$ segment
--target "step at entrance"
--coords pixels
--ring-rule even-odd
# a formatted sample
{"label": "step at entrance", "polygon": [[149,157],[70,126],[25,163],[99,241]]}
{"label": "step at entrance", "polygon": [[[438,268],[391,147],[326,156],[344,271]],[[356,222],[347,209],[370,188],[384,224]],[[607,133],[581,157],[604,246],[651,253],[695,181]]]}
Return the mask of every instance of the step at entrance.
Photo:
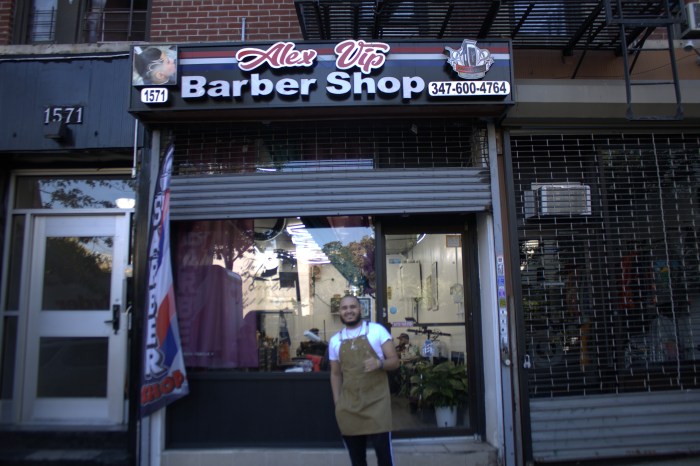
{"label": "step at entrance", "polygon": [[[235,449],[187,450],[167,450],[161,454],[161,466],[189,466],[195,464],[202,466],[213,466],[223,464],[229,464],[232,458],[236,458],[236,464],[248,466],[262,466],[274,464],[302,464],[306,466],[349,466],[350,462],[345,449],[277,449],[233,448]],[[498,466],[498,453],[496,448],[485,443],[462,437],[458,438],[402,439],[393,441],[395,460],[396,464],[408,466]],[[370,446],[367,457],[369,466],[376,466],[376,460]]]}
{"label": "step at entrance", "polygon": [[25,431],[7,430],[0,432],[0,463],[4,466],[35,466],[54,465],[97,466],[129,466],[133,464],[132,456],[129,452],[127,431],[59,431],[51,430]]}

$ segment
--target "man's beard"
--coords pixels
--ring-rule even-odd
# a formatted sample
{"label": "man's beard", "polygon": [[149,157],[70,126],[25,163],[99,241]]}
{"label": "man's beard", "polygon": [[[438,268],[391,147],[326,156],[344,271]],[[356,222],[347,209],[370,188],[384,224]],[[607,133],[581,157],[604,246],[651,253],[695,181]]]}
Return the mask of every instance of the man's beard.
{"label": "man's beard", "polygon": [[342,323],[349,327],[353,327],[361,322],[361,318],[360,314],[357,314],[356,318],[352,320],[347,320],[341,316],[340,317]]}

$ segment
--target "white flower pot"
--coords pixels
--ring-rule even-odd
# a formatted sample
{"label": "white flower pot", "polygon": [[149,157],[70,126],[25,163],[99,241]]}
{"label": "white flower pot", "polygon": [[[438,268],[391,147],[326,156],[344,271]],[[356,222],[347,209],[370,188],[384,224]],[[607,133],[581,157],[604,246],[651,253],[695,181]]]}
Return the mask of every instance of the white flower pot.
{"label": "white flower pot", "polygon": [[456,426],[457,422],[457,408],[455,405],[450,407],[435,407],[435,414],[438,427],[452,427]]}

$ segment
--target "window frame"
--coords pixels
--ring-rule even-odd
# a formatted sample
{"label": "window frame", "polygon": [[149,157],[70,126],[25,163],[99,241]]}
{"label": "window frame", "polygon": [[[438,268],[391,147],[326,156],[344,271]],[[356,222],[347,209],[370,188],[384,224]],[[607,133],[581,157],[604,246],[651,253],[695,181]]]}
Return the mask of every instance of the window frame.
{"label": "window frame", "polygon": [[[62,7],[60,1],[57,7],[53,40],[47,41],[33,41],[31,35],[31,18],[34,1],[17,2],[13,20],[12,44],[19,45],[64,44],[92,44],[101,42],[100,40],[88,41],[87,23],[91,0],[80,0],[68,8]],[[131,15],[140,12],[144,12],[144,23],[141,37],[136,37],[132,21],[129,26],[124,32],[124,36],[120,41],[149,40],[149,25],[150,12],[147,0],[142,0],[144,8],[139,10],[138,5],[132,4],[127,9]],[[124,10],[124,8],[117,8],[106,5],[100,9],[106,12],[112,11],[114,12]]]}

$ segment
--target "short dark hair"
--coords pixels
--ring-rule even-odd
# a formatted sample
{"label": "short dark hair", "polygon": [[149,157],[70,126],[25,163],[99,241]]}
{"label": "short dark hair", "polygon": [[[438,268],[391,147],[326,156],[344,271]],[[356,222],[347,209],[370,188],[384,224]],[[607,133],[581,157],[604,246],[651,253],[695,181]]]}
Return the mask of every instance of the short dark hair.
{"label": "short dark hair", "polygon": [[145,49],[139,54],[136,55],[135,60],[135,64],[137,71],[141,76],[146,76],[150,74],[149,65],[161,59],[163,51],[156,47],[151,46]]}
{"label": "short dark hair", "polygon": [[356,300],[357,303],[360,304],[359,298],[357,296],[350,294],[345,294],[341,299],[341,300],[347,298],[351,298],[355,300]]}

